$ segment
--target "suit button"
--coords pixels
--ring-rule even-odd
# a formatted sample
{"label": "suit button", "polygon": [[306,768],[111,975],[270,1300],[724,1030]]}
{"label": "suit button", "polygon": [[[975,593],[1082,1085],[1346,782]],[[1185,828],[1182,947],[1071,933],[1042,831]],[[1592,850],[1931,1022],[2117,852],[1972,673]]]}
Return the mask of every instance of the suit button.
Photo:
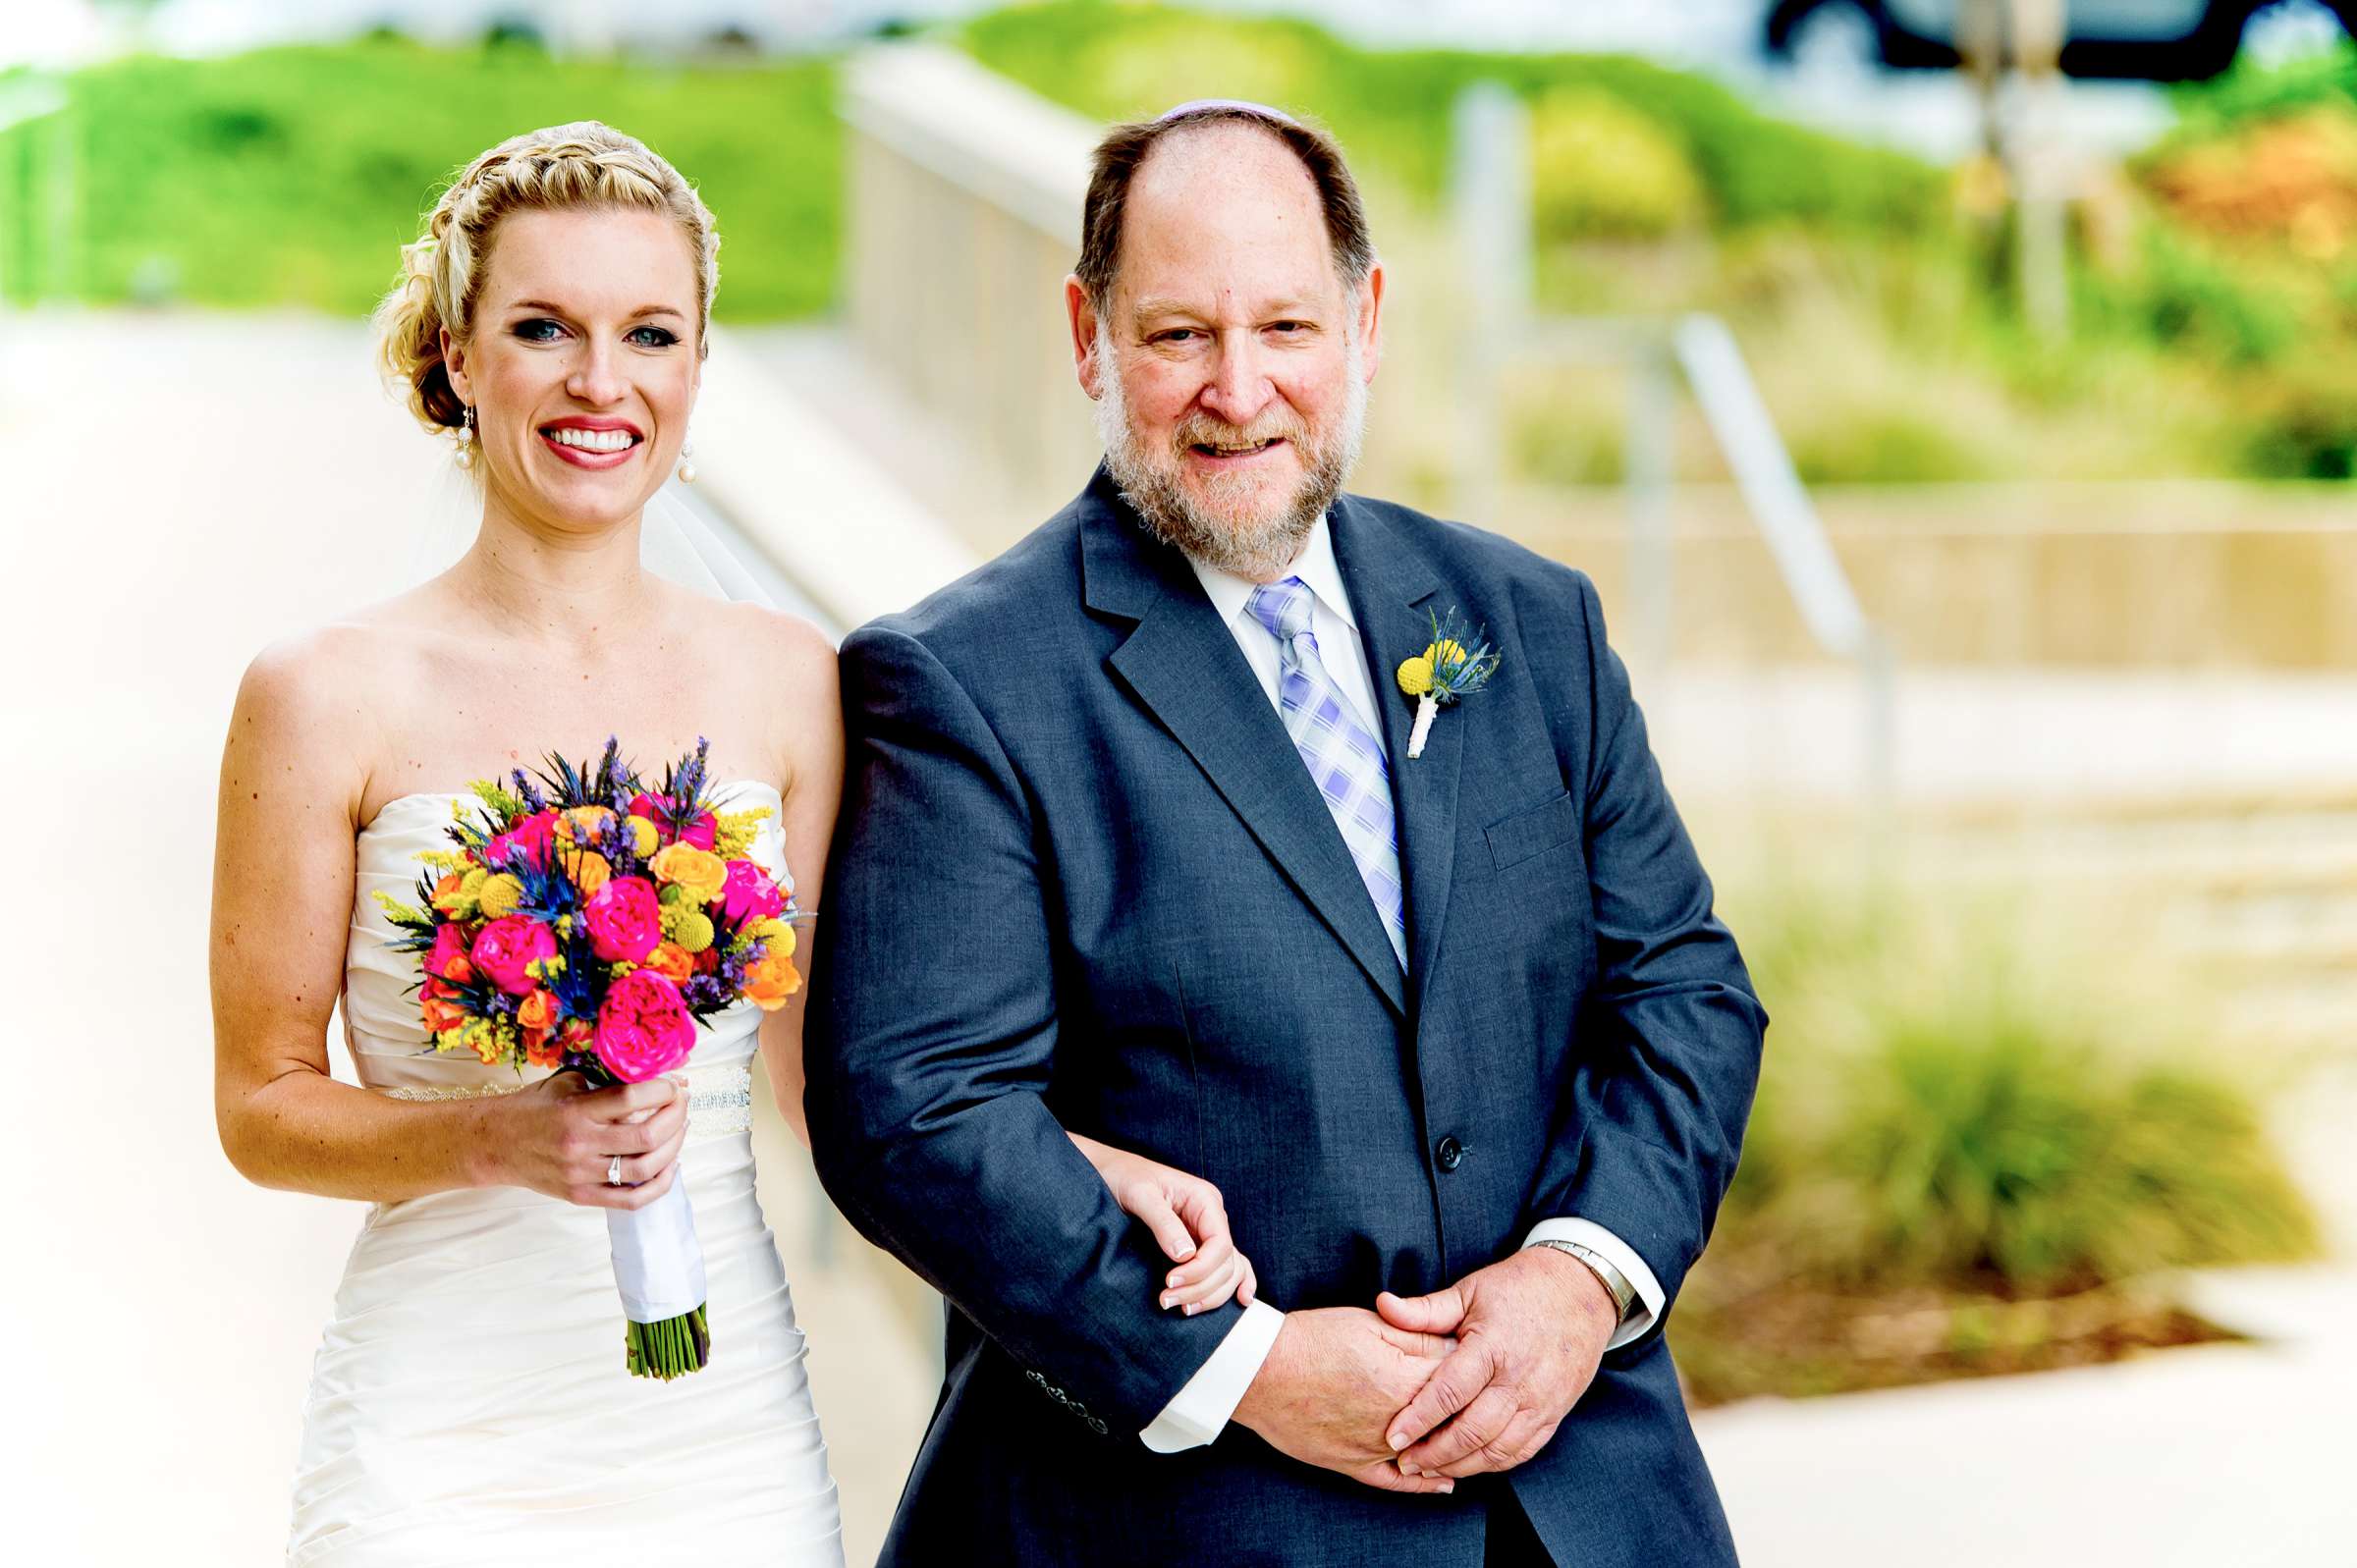
{"label": "suit button", "polygon": [[1435,1151],[1436,1162],[1443,1172],[1453,1172],[1461,1164],[1466,1153],[1464,1146],[1453,1135],[1440,1138]]}

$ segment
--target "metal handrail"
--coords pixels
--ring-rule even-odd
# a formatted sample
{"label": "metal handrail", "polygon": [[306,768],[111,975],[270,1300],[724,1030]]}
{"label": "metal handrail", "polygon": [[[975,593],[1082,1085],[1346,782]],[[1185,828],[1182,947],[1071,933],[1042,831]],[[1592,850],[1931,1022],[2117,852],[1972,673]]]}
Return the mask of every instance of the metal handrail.
{"label": "metal handrail", "polygon": [[1469,87],[1455,109],[1454,217],[1474,275],[1461,397],[1469,422],[1462,484],[1468,515],[1490,517],[1505,465],[1498,385],[1507,367],[1536,360],[1619,362],[1633,376],[1624,471],[1631,500],[1630,584],[1636,623],[1635,645],[1659,668],[1669,665],[1673,593],[1668,501],[1675,380],[1682,380],[1701,411],[1806,628],[1820,647],[1857,667],[1864,694],[1865,794],[1879,815],[1891,798],[1894,784],[1895,676],[1890,645],[1868,620],[1731,333],[1715,315],[1689,313],[1666,323],[1630,318],[1547,318],[1534,305],[1529,259],[1532,251],[1528,111],[1516,94],[1493,81]]}

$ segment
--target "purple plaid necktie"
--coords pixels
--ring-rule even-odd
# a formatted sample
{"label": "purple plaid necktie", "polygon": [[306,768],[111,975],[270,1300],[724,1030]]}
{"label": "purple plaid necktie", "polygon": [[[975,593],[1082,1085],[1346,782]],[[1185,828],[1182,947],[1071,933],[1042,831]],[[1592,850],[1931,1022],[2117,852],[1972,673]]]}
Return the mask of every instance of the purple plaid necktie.
{"label": "purple plaid necktie", "polygon": [[1403,969],[1406,965],[1404,897],[1400,877],[1395,811],[1384,751],[1324,668],[1311,624],[1313,591],[1296,576],[1255,587],[1246,605],[1250,615],[1275,637],[1281,649],[1280,708],[1286,728],[1339,828]]}

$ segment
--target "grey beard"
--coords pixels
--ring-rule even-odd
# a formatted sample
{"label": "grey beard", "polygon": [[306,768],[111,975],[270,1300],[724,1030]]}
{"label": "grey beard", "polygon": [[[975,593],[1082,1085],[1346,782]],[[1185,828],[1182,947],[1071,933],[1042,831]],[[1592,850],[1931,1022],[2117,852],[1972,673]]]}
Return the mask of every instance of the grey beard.
{"label": "grey beard", "polygon": [[[1100,393],[1095,416],[1112,478],[1152,535],[1205,566],[1258,582],[1279,577],[1298,556],[1316,520],[1330,507],[1361,453],[1367,391],[1355,339],[1346,345],[1347,398],[1338,427],[1310,452],[1302,482],[1283,506],[1264,517],[1236,519],[1201,506],[1181,485],[1177,453],[1160,465],[1150,459],[1134,429],[1108,334],[1101,331],[1097,343]],[[1215,504],[1222,499],[1223,482],[1215,477],[1208,488]]]}

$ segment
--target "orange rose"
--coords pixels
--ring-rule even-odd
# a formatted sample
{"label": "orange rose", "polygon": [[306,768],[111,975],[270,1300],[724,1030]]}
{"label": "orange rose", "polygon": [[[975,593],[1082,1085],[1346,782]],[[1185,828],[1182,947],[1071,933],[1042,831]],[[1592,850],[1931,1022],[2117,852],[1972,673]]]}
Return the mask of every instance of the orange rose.
{"label": "orange rose", "polygon": [[429,1032],[438,1035],[449,1029],[463,1026],[466,1021],[467,1015],[464,1008],[450,1000],[450,995],[435,983],[428,981],[421,994],[421,1009],[425,1026]]}
{"label": "orange rose", "polygon": [[432,901],[436,909],[445,914],[453,913],[459,905],[464,879],[459,872],[447,872],[439,879],[433,891]]}
{"label": "orange rose", "polygon": [[587,850],[567,850],[560,852],[562,866],[584,897],[593,894],[610,881],[613,875],[611,864],[598,852]]}
{"label": "orange rose", "polygon": [[783,1006],[786,1000],[800,989],[801,978],[790,959],[777,955],[769,955],[747,969],[745,977],[745,996],[766,1011],[773,1011]]}
{"label": "orange rose", "polygon": [[519,1003],[516,1014],[519,1025],[525,1029],[544,1032],[551,1028],[558,1021],[559,1009],[557,1000],[551,992],[544,988],[533,991]]}
{"label": "orange rose", "polygon": [[675,943],[663,941],[645,960],[644,966],[664,975],[675,982],[683,982],[694,973],[694,961],[688,953]]}
{"label": "orange rose", "polygon": [[554,835],[559,842],[568,844],[592,840],[605,822],[614,818],[613,810],[602,806],[585,806],[566,810],[560,814],[554,826]]}
{"label": "orange rose", "polygon": [[535,1066],[554,1067],[562,1065],[565,1054],[562,1046],[550,1041],[545,1030],[527,1029],[522,1036],[527,1063]]}

